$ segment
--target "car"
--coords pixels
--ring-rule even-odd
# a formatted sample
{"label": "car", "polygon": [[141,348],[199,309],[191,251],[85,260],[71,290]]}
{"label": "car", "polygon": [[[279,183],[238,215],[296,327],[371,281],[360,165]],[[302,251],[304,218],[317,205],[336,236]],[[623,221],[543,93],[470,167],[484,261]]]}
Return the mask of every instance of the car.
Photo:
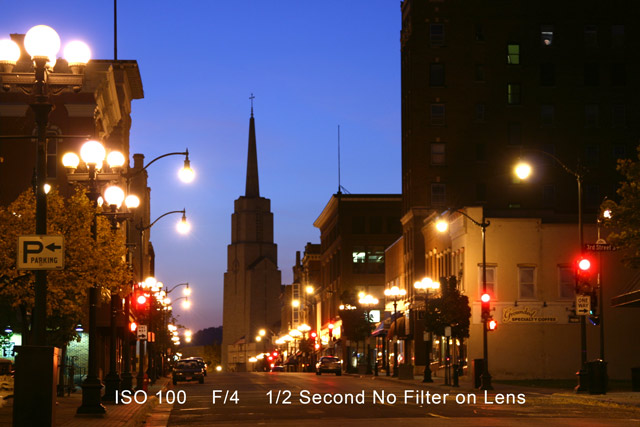
{"label": "car", "polygon": [[316,365],[316,375],[320,375],[324,372],[325,373],[334,373],[339,377],[342,373],[342,361],[338,357],[332,356],[322,356]]}
{"label": "car", "polygon": [[204,373],[203,369],[197,361],[192,359],[182,359],[177,361],[177,362],[173,369],[172,375],[172,379],[173,385],[177,385],[178,381],[197,381],[201,384],[205,383],[204,382]]}
{"label": "car", "polygon": [[271,372],[284,372],[285,370],[283,365],[281,364],[275,364],[271,366],[270,369]]}
{"label": "car", "polygon": [[185,360],[194,360],[201,366],[203,370],[204,376],[207,376],[207,365],[202,357],[190,357]]}

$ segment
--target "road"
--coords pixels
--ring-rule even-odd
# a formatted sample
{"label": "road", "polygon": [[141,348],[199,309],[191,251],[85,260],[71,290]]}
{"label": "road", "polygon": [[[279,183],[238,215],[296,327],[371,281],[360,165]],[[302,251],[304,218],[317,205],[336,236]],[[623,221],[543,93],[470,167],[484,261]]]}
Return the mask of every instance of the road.
{"label": "road", "polygon": [[607,403],[594,404],[593,400],[518,390],[487,393],[475,392],[436,385],[425,386],[415,382],[404,382],[384,377],[371,377],[323,375],[278,372],[274,373],[233,373],[209,374],[204,384],[180,383],[165,393],[165,400],[160,409],[168,410],[166,399],[174,393],[185,400],[183,404],[174,403],[168,422],[169,426],[252,425],[267,424],[317,426],[374,426],[381,425],[395,427],[421,425],[484,426],[512,426],[517,422],[519,426],[540,425],[567,426],[603,426],[640,424],[640,408]]}

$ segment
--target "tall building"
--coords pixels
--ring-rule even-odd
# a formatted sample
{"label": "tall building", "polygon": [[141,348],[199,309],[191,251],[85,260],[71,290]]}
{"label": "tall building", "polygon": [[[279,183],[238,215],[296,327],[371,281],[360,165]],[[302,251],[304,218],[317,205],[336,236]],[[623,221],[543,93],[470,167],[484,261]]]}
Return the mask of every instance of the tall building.
{"label": "tall building", "polygon": [[255,125],[252,106],[250,121],[245,195],[235,200],[232,218],[232,230],[231,243],[228,247],[227,271],[224,276],[222,363],[225,369],[236,371],[246,371],[249,357],[253,356],[261,345],[256,345],[255,339],[260,329],[273,329],[280,319],[280,305],[279,300],[281,281],[281,274],[277,265],[277,246],[273,240],[273,215],[270,211],[270,200],[260,196],[259,185]]}
{"label": "tall building", "polygon": [[[626,54],[640,48],[640,38],[628,17],[637,15],[639,5],[628,0],[605,3],[589,0],[577,6],[569,2],[534,1],[466,2],[402,0],[401,50],[403,239],[396,244],[403,249],[399,268],[409,304],[405,316],[411,318],[405,360],[425,364],[419,313],[414,312],[421,298],[412,285],[426,276],[456,276],[460,289],[469,296],[473,310],[468,360],[481,357],[480,280],[481,249],[480,228],[458,214],[457,223],[446,238],[436,235],[432,221],[446,211],[461,210],[479,222],[488,217],[492,224],[487,230],[488,289],[493,293],[493,315],[509,322],[491,337],[489,359],[502,361],[491,369],[503,376],[558,376],[579,364],[580,329],[575,316],[575,296],[570,285],[574,258],[581,252],[578,228],[578,195],[581,188],[585,243],[595,242],[597,210],[604,197],[614,197],[619,176],[615,172],[616,159],[632,156],[640,136],[640,123],[632,119],[640,111],[638,80],[631,77],[640,73],[640,59]],[[517,181],[512,171],[518,159],[527,158],[536,173],[530,181]],[[630,278],[611,257],[616,277],[611,286],[625,288]],[[589,332],[588,359],[596,357],[597,335],[592,328]],[[554,352],[562,343],[577,347],[566,357]],[[540,363],[526,364],[526,354],[540,355]],[[614,337],[608,345],[621,342]]]}

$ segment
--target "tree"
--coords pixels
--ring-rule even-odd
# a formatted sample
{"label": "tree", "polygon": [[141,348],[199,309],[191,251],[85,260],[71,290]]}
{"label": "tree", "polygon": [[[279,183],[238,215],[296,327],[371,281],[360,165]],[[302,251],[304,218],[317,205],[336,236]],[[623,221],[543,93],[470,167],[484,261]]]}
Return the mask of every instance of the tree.
{"label": "tree", "polygon": [[[611,210],[611,218],[605,221],[605,226],[615,229],[607,238],[608,242],[624,250],[622,261],[626,266],[633,268],[640,268],[640,162],[629,159],[618,159],[617,170],[624,178],[616,192],[619,197],[619,202],[607,199],[602,205],[602,210]],[[638,159],[640,159],[640,145],[638,151]]]}
{"label": "tree", "polygon": [[443,278],[439,279],[442,287],[442,292],[440,296],[436,298],[432,298],[427,301],[425,320],[425,325],[427,330],[441,336],[445,336],[445,327],[451,326],[451,336],[457,338],[465,338],[469,337],[469,330],[471,313],[471,309],[469,305],[469,300],[466,295],[462,295],[455,285],[455,276],[454,280]]}
{"label": "tree", "polygon": [[[82,190],[78,189],[72,196],[65,199],[53,188],[47,196],[48,211],[47,216],[48,222],[47,226],[48,234],[60,234],[64,236],[65,248],[65,265],[63,270],[50,271],[47,276],[47,339],[50,345],[63,346],[76,335],[74,330],[77,323],[82,323],[87,302],[87,291],[93,284],[100,286],[105,298],[111,292],[123,291],[131,279],[131,273],[126,264],[126,247],[123,234],[112,232],[108,219],[97,216],[97,240],[92,239],[91,225],[99,210],[93,207]],[[34,276],[31,271],[17,270],[16,265],[18,236],[34,234],[35,226],[35,198],[31,190],[26,190],[8,207],[0,207],[0,297],[19,313],[23,321],[23,339],[29,343],[28,314],[34,309]]]}

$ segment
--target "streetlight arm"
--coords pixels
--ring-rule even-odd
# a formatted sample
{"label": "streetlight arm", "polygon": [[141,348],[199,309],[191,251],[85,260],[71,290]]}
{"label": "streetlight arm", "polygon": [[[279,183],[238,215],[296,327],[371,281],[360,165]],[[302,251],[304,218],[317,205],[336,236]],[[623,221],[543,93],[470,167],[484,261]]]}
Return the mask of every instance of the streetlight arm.
{"label": "streetlight arm", "polygon": [[142,169],[138,170],[131,174],[126,177],[130,179],[134,177],[146,170],[148,168],[155,162],[161,159],[169,156],[178,155],[182,155],[186,156],[186,160],[188,160],[188,158],[189,154],[188,149],[184,152],[175,152],[167,153],[157,157],[152,160],[145,166]]}
{"label": "streetlight arm", "polygon": [[564,164],[559,158],[552,154],[543,150],[532,148],[528,148],[524,151],[536,152],[544,155],[552,159],[559,165],[568,173],[574,176],[578,181],[582,181],[583,177],[583,174],[573,170]]}
{"label": "streetlight arm", "polygon": [[186,216],[186,210],[184,209],[180,210],[170,211],[162,215],[157,218],[147,226],[137,226],[138,230],[142,231],[146,230],[150,228],[161,219],[166,216],[172,214],[177,213],[181,213]]}
{"label": "streetlight arm", "polygon": [[181,283],[174,286],[169,290],[167,291],[166,292],[167,295],[171,292],[177,288],[181,286],[185,286],[189,287],[189,283],[188,282],[186,283]]}
{"label": "streetlight arm", "polygon": [[482,222],[479,222],[470,216],[465,212],[461,210],[456,209],[452,211],[455,212],[459,213],[470,220],[471,221],[477,226],[481,227],[483,230],[490,225],[490,221],[486,220],[484,217],[484,212]]}

